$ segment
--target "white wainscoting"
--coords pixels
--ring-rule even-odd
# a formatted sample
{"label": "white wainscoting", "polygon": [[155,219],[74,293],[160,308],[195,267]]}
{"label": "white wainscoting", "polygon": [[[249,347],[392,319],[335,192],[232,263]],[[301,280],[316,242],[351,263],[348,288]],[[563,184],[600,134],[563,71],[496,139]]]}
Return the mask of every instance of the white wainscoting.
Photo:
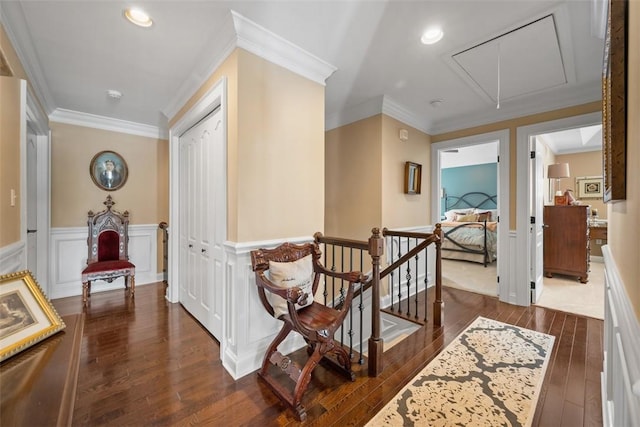
{"label": "white wainscoting", "polygon": [[[240,378],[256,370],[261,366],[263,357],[269,345],[281,328],[283,323],[268,314],[259,299],[255,283],[255,277],[251,267],[250,251],[261,248],[273,248],[286,241],[299,244],[312,241],[310,237],[242,243],[229,242],[225,243],[226,257],[225,312],[226,318],[223,342],[221,344],[221,357],[224,367],[234,379]],[[279,347],[280,353],[287,354],[304,346],[304,342],[299,334],[292,334]]]}
{"label": "white wainscoting", "polygon": [[[82,293],[81,273],[86,265],[87,257],[87,227],[82,227],[51,228],[50,251],[50,278],[49,297],[53,299],[79,295]],[[129,225],[129,254],[130,260],[136,267],[135,286],[162,281],[162,272],[158,272],[157,261],[158,235],[158,225]],[[103,281],[99,281],[92,284],[92,293],[124,288],[124,278],[119,278],[110,283]]]}
{"label": "white wainscoting", "polygon": [[[270,317],[260,302],[256,288],[254,274],[251,268],[250,251],[260,248],[273,248],[284,242],[290,242],[299,244],[312,241],[312,237],[299,237],[279,240],[240,243],[228,242],[225,245],[226,252],[225,319],[224,337],[221,343],[221,357],[223,365],[233,378],[237,379],[259,369],[268,346],[282,327],[282,322]],[[306,345],[300,335],[292,334],[279,348],[280,353],[287,354]],[[430,247],[428,282],[432,284],[435,265],[434,249]],[[370,291],[364,295],[365,319],[370,319]],[[370,334],[370,320],[365,320],[363,331],[365,347]],[[400,230],[409,231],[432,232],[432,225]],[[422,285],[420,289],[424,288],[424,267],[421,267],[418,275],[419,281]],[[354,338],[354,347],[359,347],[357,334]],[[390,298],[382,298],[382,305],[388,304]],[[354,331],[359,329],[359,320],[354,323]],[[385,255],[390,250],[385,247]],[[320,291],[317,296],[322,297]]]}
{"label": "white wainscoting", "polygon": [[7,246],[0,248],[0,275],[2,275],[14,272],[21,271],[26,269],[26,245],[24,241],[18,241]]}
{"label": "white wainscoting", "polygon": [[636,316],[623,282],[609,248],[606,245],[602,247],[605,266],[605,305],[604,328],[604,369],[602,376],[603,424],[610,427],[621,426],[640,426],[640,325]]}

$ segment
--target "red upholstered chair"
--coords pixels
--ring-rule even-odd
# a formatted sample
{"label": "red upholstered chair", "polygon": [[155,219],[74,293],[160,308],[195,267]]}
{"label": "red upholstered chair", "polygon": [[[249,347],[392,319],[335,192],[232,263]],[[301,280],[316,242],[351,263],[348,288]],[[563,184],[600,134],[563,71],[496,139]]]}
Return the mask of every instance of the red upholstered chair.
{"label": "red upholstered chair", "polygon": [[82,272],[83,294],[83,303],[86,303],[90,293],[92,281],[101,280],[110,282],[119,277],[125,277],[125,288],[130,288],[130,297],[134,297],[135,285],[135,265],[129,262],[128,251],[128,234],[129,212],[120,213],[111,207],[115,204],[109,194],[104,202],[106,209],[95,215],[92,211],[88,211],[88,236],[87,240],[88,250],[87,266]]}

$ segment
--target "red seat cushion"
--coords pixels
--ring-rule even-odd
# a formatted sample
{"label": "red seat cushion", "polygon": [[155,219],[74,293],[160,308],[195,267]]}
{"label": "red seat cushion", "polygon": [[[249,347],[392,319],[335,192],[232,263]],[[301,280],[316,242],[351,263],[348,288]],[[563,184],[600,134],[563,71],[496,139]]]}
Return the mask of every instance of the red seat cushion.
{"label": "red seat cushion", "polygon": [[101,272],[120,270],[124,270],[134,268],[135,270],[135,265],[130,262],[126,260],[113,260],[111,261],[105,261],[97,262],[90,264],[84,269],[82,273],[83,275]]}

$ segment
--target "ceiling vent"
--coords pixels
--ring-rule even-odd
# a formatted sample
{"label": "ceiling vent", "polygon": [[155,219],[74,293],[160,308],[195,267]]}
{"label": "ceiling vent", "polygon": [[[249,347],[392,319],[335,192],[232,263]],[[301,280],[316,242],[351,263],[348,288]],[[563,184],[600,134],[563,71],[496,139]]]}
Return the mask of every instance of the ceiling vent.
{"label": "ceiling vent", "polygon": [[535,21],[518,27],[472,47],[451,55],[452,64],[465,81],[488,102],[494,104],[567,84],[571,80],[565,68],[557,28],[557,24],[554,14],[549,14]]}

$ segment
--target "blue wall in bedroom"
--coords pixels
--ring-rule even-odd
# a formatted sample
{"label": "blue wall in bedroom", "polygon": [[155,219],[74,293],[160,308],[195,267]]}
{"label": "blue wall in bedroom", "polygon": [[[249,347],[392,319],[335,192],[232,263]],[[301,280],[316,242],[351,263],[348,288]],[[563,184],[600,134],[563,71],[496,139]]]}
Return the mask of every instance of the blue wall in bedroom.
{"label": "blue wall in bedroom", "polygon": [[[466,193],[475,191],[482,192],[492,195],[497,195],[497,163],[484,164],[441,169],[441,182],[446,194],[450,196],[460,196]],[[444,214],[444,198],[441,201],[441,214]]]}

